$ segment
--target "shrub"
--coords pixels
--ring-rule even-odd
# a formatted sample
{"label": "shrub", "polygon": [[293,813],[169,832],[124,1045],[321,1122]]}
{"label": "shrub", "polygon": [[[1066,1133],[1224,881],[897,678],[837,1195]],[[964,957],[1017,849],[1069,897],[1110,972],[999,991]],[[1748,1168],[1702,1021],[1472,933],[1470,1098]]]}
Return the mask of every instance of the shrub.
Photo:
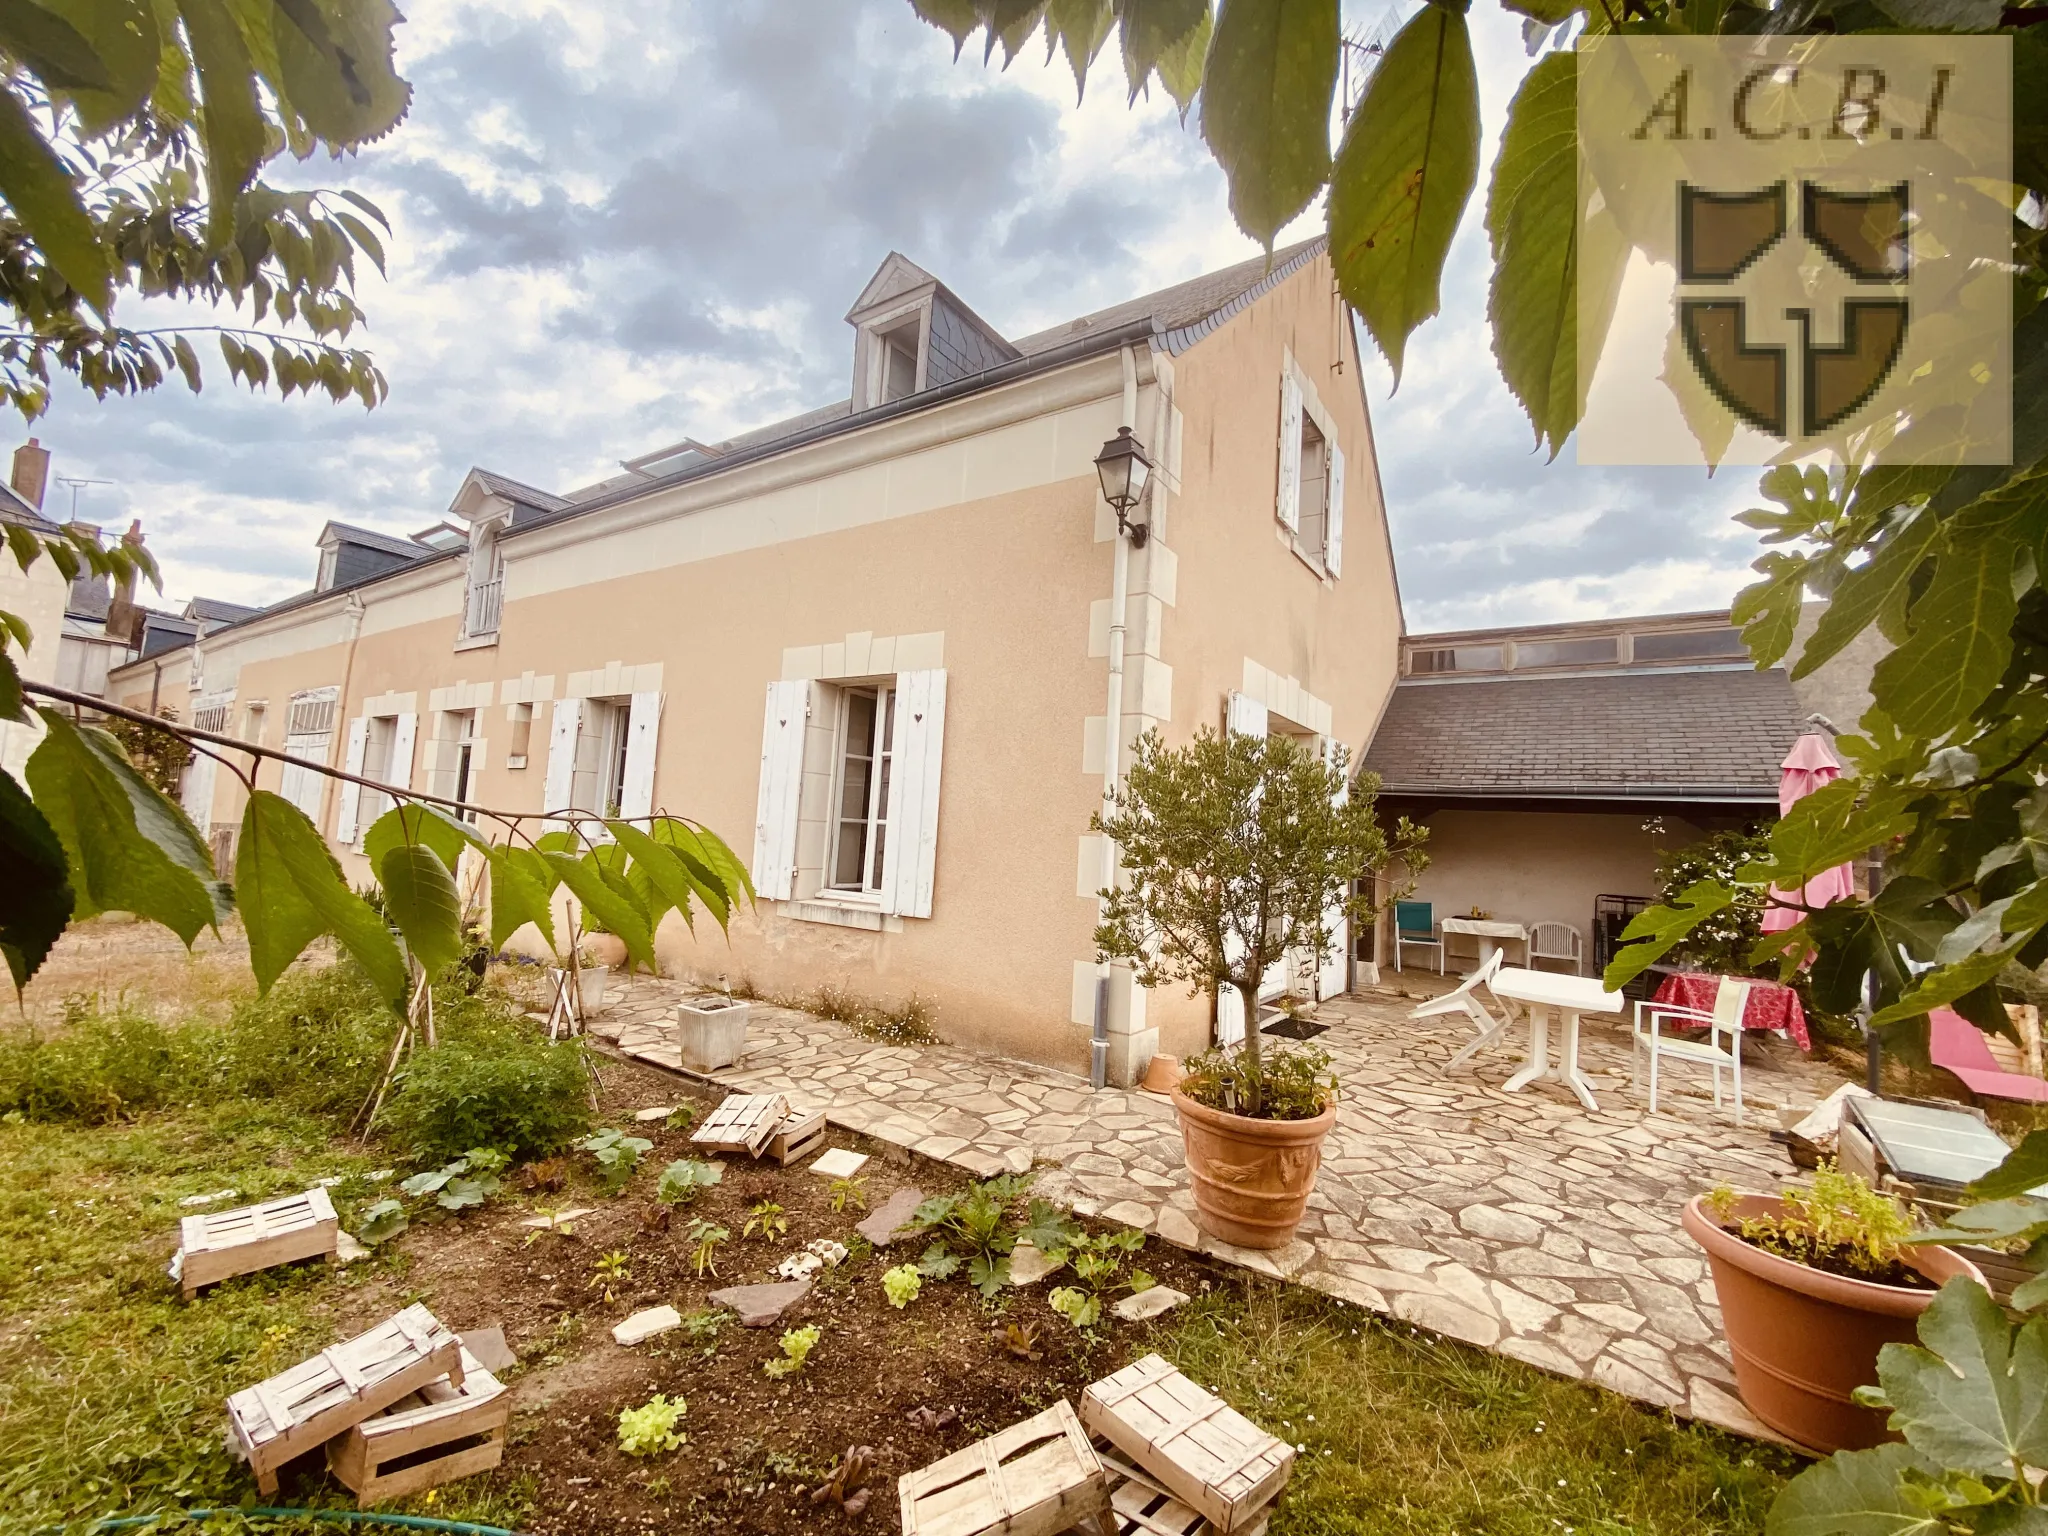
{"label": "shrub", "polygon": [[404,1068],[399,1087],[384,1115],[384,1124],[416,1153],[425,1158],[452,1158],[476,1146],[496,1146],[522,1162],[559,1151],[591,1126],[582,1046],[574,1041],[550,1043],[528,1028],[507,1027],[454,1038],[415,1054]]}
{"label": "shrub", "polygon": [[1671,951],[1668,958],[1689,962],[1707,970],[1740,976],[1766,973],[1750,965],[1747,957],[1760,934],[1766,896],[1761,887],[1737,885],[1736,872],[1753,863],[1768,863],[1771,858],[1768,828],[1718,830],[1698,842],[1659,854],[1657,861],[1658,900],[1666,903],[1701,880],[1716,880],[1736,892],[1733,904],[1699,923]]}
{"label": "shrub", "polygon": [[169,1028],[146,1016],[126,1009],[108,1016],[74,1010],[62,1031],[47,1035],[32,1027],[0,1033],[0,1113],[17,1113],[30,1120],[102,1123],[205,1092],[209,1075],[189,1031]]}

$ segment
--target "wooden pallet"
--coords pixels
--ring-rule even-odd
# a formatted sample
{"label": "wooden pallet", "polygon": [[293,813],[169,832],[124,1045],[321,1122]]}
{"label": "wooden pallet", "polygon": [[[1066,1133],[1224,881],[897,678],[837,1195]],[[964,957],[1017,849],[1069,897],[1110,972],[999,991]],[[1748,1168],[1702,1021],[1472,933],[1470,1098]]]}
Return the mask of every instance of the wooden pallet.
{"label": "wooden pallet", "polygon": [[459,1387],[444,1379],[432,1381],[373,1416],[349,1427],[326,1444],[327,1463],[334,1476],[356,1494],[360,1509],[495,1468],[501,1463],[512,1402],[502,1383],[464,1348],[460,1356],[464,1376]]}
{"label": "wooden pallet", "polygon": [[788,1117],[788,1101],[783,1094],[731,1094],[721,1101],[691,1135],[692,1143],[717,1151],[742,1151],[758,1159]]}
{"label": "wooden pallet", "polygon": [[340,1226],[327,1190],[317,1187],[305,1192],[246,1207],[185,1217],[181,1223],[180,1246],[170,1269],[188,1299],[204,1286],[237,1276],[308,1258],[335,1256]]}
{"label": "wooden pallet", "polygon": [[808,1156],[823,1146],[828,1128],[824,1111],[805,1113],[790,1111],[768,1142],[767,1152],[780,1166],[787,1166]]}
{"label": "wooden pallet", "polygon": [[1223,1534],[1248,1530],[1278,1495],[1291,1473],[1295,1449],[1264,1431],[1155,1355],[1148,1355],[1084,1390],[1080,1417],[1089,1430],[1110,1440],[1147,1476],[1208,1519]]}
{"label": "wooden pallet", "polygon": [[465,1378],[458,1337],[417,1303],[380,1324],[228,1399],[229,1425],[265,1495],[277,1491],[277,1470],[292,1458],[323,1443],[389,1405],[445,1376],[458,1388]]}
{"label": "wooden pallet", "polygon": [[1107,1476],[1070,1406],[1063,1399],[1048,1410],[898,1479],[903,1536],[1051,1536],[1075,1526],[1095,1531],[1109,1510]]}
{"label": "wooden pallet", "polygon": [[[1217,1527],[1146,1474],[1122,1460],[1118,1449],[1104,1437],[1094,1436],[1093,1444],[1109,1477],[1111,1510],[1105,1536],[1220,1536]],[[1271,1510],[1271,1505],[1253,1516],[1231,1536],[1266,1536]]]}

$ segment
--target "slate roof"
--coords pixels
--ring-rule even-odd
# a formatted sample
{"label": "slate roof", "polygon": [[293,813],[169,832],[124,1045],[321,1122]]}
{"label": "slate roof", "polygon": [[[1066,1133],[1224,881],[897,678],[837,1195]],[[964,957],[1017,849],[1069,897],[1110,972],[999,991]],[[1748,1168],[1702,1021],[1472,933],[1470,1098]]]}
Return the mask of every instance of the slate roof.
{"label": "slate roof", "polygon": [[57,532],[60,526],[42,514],[3,481],[0,481],[0,521],[16,523],[39,532]]}
{"label": "slate roof", "polygon": [[323,528],[319,542],[325,542],[329,533],[336,535],[339,542],[349,543],[412,559],[424,558],[433,552],[407,538],[395,536],[331,520]]}
{"label": "slate roof", "polygon": [[492,493],[514,502],[551,512],[562,510],[570,505],[568,501],[551,493],[481,468],[472,470],[479,481]]}
{"label": "slate roof", "polygon": [[1724,670],[1640,672],[1400,684],[1360,765],[1381,777],[1383,794],[1499,798],[1654,799],[1775,802],[1781,761],[1806,724],[1784,671]]}
{"label": "slate roof", "polygon": [[187,603],[184,617],[202,624],[230,624],[252,616],[262,611],[260,607],[196,596]]}

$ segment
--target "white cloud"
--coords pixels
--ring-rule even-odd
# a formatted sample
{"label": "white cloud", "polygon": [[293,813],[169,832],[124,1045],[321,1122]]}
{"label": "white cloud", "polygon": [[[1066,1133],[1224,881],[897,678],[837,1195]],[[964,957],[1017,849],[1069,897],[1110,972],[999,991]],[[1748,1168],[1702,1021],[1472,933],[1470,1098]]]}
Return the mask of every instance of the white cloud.
{"label": "white cloud", "polygon": [[[389,281],[367,274],[361,292],[392,399],[377,412],[230,390],[101,403],[67,389],[35,431],[57,452],[57,473],[115,481],[83,489],[80,512],[112,525],[140,515],[168,576],[168,595],[272,601],[309,583],[316,530],[330,517],[406,532],[437,520],[471,463],[557,489],[610,474],[619,460],[687,435],[719,437],[842,397],[851,361],[843,310],[890,247],[935,271],[996,326],[1019,335],[1254,254],[1227,217],[1222,176],[1164,98],[1128,106],[1112,44],[1077,108],[1068,65],[1034,45],[1006,71],[961,58],[901,0],[801,6],[670,0],[629,8],[475,0],[429,8],[402,29],[403,66],[419,88],[413,119],[357,161],[292,169],[308,185],[346,181],[380,202],[394,222]],[[1485,240],[1475,196],[1446,272],[1442,315],[1417,333],[1399,392],[1376,357],[1366,370],[1411,629],[1725,604],[1753,551],[1726,514],[1752,500],[1754,478],[1545,465],[1491,361],[1485,312]],[[1515,17],[1483,6],[1473,11],[1489,159],[1525,58]],[[1378,0],[1359,0],[1350,20],[1374,22]],[[1319,228],[1318,208],[1281,238]]]}

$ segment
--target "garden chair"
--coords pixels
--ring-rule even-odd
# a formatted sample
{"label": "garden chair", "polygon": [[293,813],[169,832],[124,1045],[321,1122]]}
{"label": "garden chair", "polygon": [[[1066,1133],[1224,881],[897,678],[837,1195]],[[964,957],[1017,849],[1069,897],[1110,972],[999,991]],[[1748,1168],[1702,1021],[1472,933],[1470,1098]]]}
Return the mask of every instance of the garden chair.
{"label": "garden chair", "polygon": [[[1638,1064],[1645,1049],[1649,1055],[1649,1110],[1656,1112],[1660,1064],[1665,1058],[1710,1067],[1714,1075],[1714,1101],[1717,1108],[1722,1104],[1722,1070],[1731,1071],[1736,1125],[1744,1123],[1741,1083],[1741,1038],[1750,982],[1736,978],[1722,977],[1710,1012],[1651,1000],[1637,1001],[1632,1039],[1631,1085],[1636,1081]],[[1690,1030],[1706,1028],[1706,1038],[1696,1040],[1664,1035],[1667,1026]]]}
{"label": "garden chair", "polygon": [[1932,1064],[1957,1077],[1972,1094],[2024,1102],[2048,1102],[2048,1080],[2001,1069],[1978,1028],[1949,1008],[1935,1008],[1929,1015],[1929,1054]]}
{"label": "garden chair", "polygon": [[1467,976],[1457,989],[1419,1005],[1409,1016],[1413,1020],[1455,1013],[1464,1013],[1473,1025],[1477,1035],[1444,1066],[1445,1073],[1453,1071],[1509,1027],[1513,1021],[1513,1007],[1503,1004],[1501,1016],[1496,1016],[1476,995],[1478,987],[1489,984],[1504,962],[1504,952],[1497,950],[1488,960]]}
{"label": "garden chair", "polygon": [[1402,970],[1402,950],[1404,946],[1416,946],[1436,950],[1438,975],[1444,974],[1444,941],[1435,923],[1432,904],[1428,902],[1400,901],[1395,903],[1395,961],[1397,973]]}
{"label": "garden chair", "polygon": [[1563,961],[1569,966],[1571,975],[1583,975],[1583,940],[1580,931],[1574,926],[1566,923],[1546,921],[1532,925],[1528,947],[1529,969],[1543,969],[1542,960]]}

